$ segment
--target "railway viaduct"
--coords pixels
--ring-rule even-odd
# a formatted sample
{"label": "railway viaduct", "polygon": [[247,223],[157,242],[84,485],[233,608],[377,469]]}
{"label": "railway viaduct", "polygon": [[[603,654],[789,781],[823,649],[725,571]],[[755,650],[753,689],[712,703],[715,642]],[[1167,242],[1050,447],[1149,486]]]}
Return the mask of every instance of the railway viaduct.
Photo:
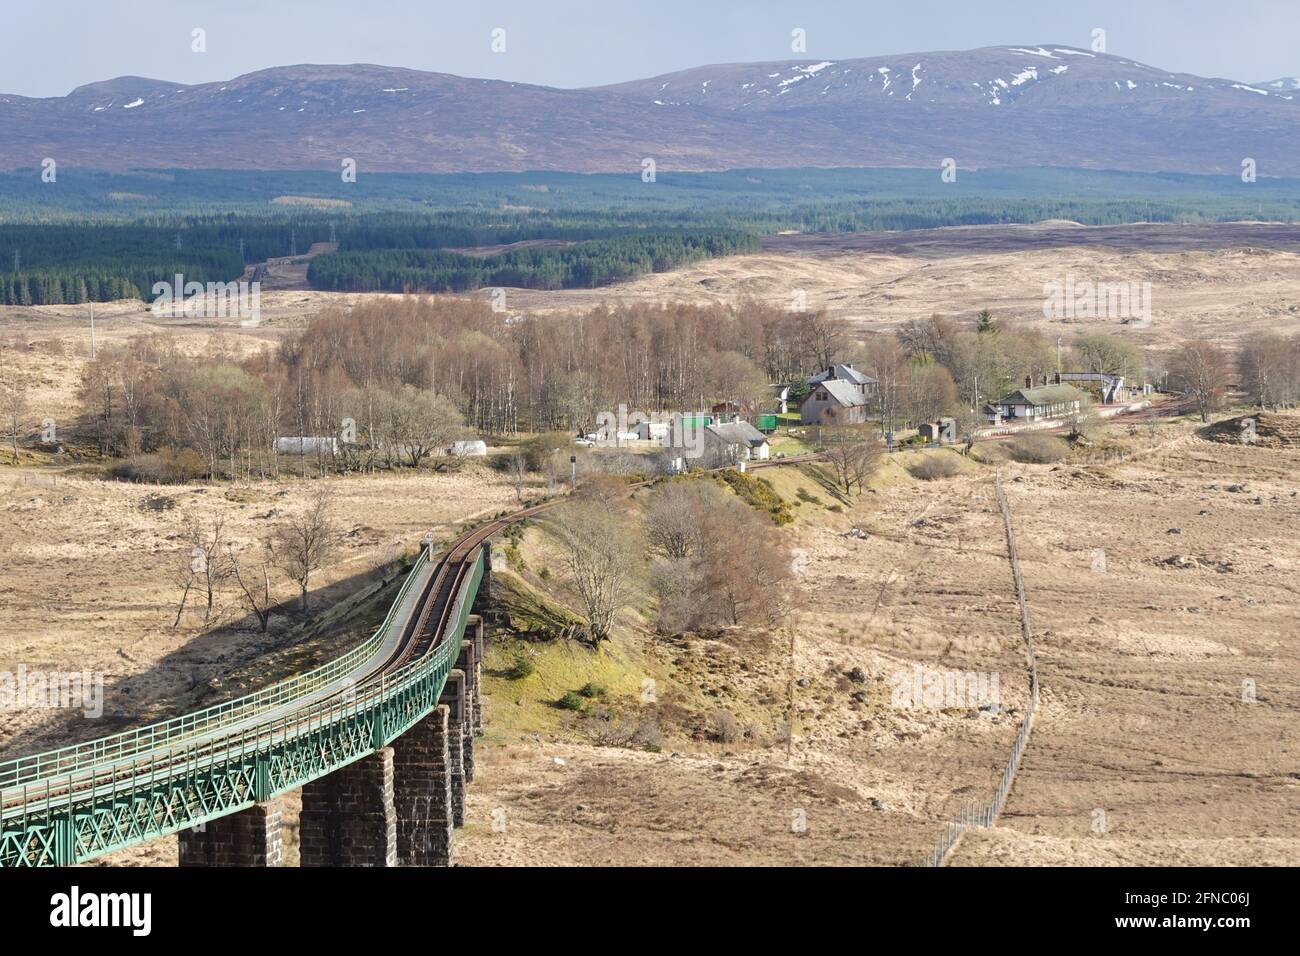
{"label": "railway viaduct", "polygon": [[[465,824],[465,786],[474,779],[474,740],[484,732],[480,684],[485,635],[484,616],[470,615],[455,666],[449,673],[436,706],[398,738],[349,764],[302,786],[299,822],[299,866],[449,866],[453,859],[454,829]],[[178,833],[180,866],[284,866],[282,816],[277,796]]]}
{"label": "railway viaduct", "polygon": [[464,534],[435,560],[427,547],[412,566],[384,622],[369,640],[327,664],[242,698],[158,724],[0,764],[0,867],[72,865],[173,833],[178,835],[181,866],[280,866],[284,862],[281,797],[300,788],[299,857],[301,866],[449,866],[453,861],[454,829],[463,825],[465,788],[474,777],[474,742],[483,731],[481,677],[490,576],[489,536],[545,507],[548,503],[487,523]]}

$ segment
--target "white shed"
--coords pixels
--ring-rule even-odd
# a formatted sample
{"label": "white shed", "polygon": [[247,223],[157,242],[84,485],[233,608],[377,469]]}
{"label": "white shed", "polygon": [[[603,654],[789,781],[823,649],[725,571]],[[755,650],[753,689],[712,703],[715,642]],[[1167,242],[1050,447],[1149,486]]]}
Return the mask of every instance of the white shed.
{"label": "white shed", "polygon": [[323,436],[302,436],[298,437],[281,437],[276,439],[275,446],[275,451],[280,454],[295,455],[336,454],[338,450],[338,441],[335,437]]}
{"label": "white shed", "polygon": [[635,433],[638,440],[666,441],[669,435],[669,422],[661,422],[643,421],[637,424]]}
{"label": "white shed", "polygon": [[455,457],[466,457],[485,456],[487,452],[487,447],[485,442],[481,440],[454,441],[447,451],[448,455]]}

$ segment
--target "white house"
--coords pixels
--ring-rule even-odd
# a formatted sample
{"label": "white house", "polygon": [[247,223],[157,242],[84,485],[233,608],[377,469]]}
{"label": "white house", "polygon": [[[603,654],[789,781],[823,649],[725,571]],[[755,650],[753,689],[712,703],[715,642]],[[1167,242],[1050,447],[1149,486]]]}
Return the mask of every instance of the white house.
{"label": "white house", "polygon": [[1061,384],[1021,388],[1001,398],[990,407],[990,419],[994,421],[1013,420],[1032,421],[1070,416],[1082,410],[1086,395],[1072,386]]}
{"label": "white house", "polygon": [[710,458],[731,461],[760,460],[768,460],[770,456],[770,447],[766,437],[748,422],[736,421],[728,423],[720,423],[706,426],[704,430],[704,443],[705,455]]}

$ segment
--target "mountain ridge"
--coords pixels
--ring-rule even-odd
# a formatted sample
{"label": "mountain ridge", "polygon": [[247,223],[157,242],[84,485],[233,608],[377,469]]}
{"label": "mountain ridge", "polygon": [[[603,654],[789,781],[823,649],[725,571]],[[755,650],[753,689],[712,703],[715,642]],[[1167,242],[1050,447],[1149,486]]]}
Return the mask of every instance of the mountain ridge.
{"label": "mountain ridge", "polygon": [[262,69],[223,81],[189,84],[129,75],[81,85],[63,97],[33,99],[0,93],[0,169],[35,168],[43,159],[96,168],[337,169],[348,158],[362,171],[437,172],[552,170],[640,173],[647,157],[664,171],[805,166],[934,166],[951,157],[959,167],[1057,166],[1144,171],[1236,174],[1244,158],[1255,158],[1261,175],[1300,175],[1300,89],[1284,79],[1258,84],[1165,71],[1130,59],[1065,45],[1039,44],[828,60],[813,58],[703,66],[615,84],[570,89],[370,64],[300,64]]}

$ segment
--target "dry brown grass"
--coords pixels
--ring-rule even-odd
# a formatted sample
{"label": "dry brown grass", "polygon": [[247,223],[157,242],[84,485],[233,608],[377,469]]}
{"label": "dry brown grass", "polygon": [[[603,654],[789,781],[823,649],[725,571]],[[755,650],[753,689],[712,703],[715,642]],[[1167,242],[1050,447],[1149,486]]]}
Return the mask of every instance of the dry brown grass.
{"label": "dry brown grass", "polygon": [[[540,672],[488,701],[488,732],[460,843],[462,863],[902,863],[918,860],[961,805],[992,790],[1024,704],[1023,661],[1002,531],[977,448],[969,467],[938,485],[910,480],[896,455],[868,492],[839,514],[803,506],[786,534],[809,558],[796,609],[793,669],[787,636],[731,633],[668,645],[629,631],[604,652],[599,671],[644,669],[663,678],[655,717],[665,739],[660,753],[598,743],[574,728],[539,723],[529,686],[556,693]],[[1111,467],[1002,463],[1019,537],[1044,686],[1040,717],[1001,825],[961,844],[955,863],[1300,863],[1300,819],[1294,779],[1300,551],[1300,450],[1217,445],[1173,423],[1134,437],[1131,459]],[[111,484],[1,464],[0,581],[8,612],[0,623],[1,668],[21,662],[102,669],[124,693],[108,700],[122,714],[182,710],[208,682],[274,651],[238,628],[169,630],[166,570],[175,559],[174,512],[149,508],[148,495],[177,495],[177,507],[204,515],[232,506],[234,535],[250,540],[282,490],[291,504],[311,482],[254,486],[233,502],[220,490]],[[888,328],[936,312],[970,316],[982,306],[1064,336],[1099,324],[1048,323],[1040,314],[1042,283],[1066,275],[1152,282],[1157,319],[1151,328],[1107,327],[1160,348],[1190,333],[1231,338],[1261,328],[1292,328],[1300,290],[1300,255],[1256,250],[1140,252],[1070,248],[932,257],[869,253],[769,253],[724,259],[607,290],[512,294],[511,309],[561,309],[617,299],[640,301],[761,298],[785,304],[795,288],[859,329]],[[513,490],[491,475],[341,481],[352,537],[326,583],[341,583],[408,548],[428,525],[507,506]],[[41,410],[67,417],[88,336],[79,310],[0,310],[0,334],[42,343],[30,352]],[[900,711],[889,706],[889,676],[914,664],[1001,673],[1004,715],[992,721],[963,712]],[[290,291],[265,295],[263,328],[221,330],[240,351],[268,347],[334,296]],[[212,342],[213,328],[153,321],[135,309],[97,309],[101,342],[168,328],[197,350]],[[1,713],[0,733],[12,752],[68,734],[41,714]],[[764,733],[726,743],[709,740],[706,715],[723,708]],[[799,679],[790,758],[781,731],[791,678]],[[170,862],[165,840],[126,857]],[[488,826],[496,809],[506,811],[504,833]],[[1106,572],[1092,572],[1095,550],[1106,550]],[[1097,808],[1106,811],[1107,831],[1092,832]],[[1243,680],[1258,688],[1253,704],[1242,700]]]}
{"label": "dry brown grass", "polygon": [[[780,718],[791,673],[782,636],[736,649],[721,641],[694,641],[657,652],[665,683],[659,706],[674,714],[684,706],[699,714],[701,737],[670,736],[660,754],[588,746],[565,735],[489,732],[460,850],[466,863],[898,864],[917,860],[958,807],[991,793],[1024,705],[1024,663],[1002,529],[988,484],[992,466],[973,467],[940,487],[906,480],[900,455],[888,462],[871,492],[843,514],[801,517],[790,537],[810,558],[796,619],[797,721],[791,761],[780,737],[719,743],[708,718],[717,709]],[[1300,860],[1300,812],[1294,800],[1295,746],[1286,728],[1295,720],[1300,652],[1292,638],[1300,597],[1289,580],[1300,566],[1300,500],[1294,497],[1300,450],[1249,449],[1247,453],[1198,439],[1193,425],[1170,423],[1132,438],[1132,461],[1104,469],[1072,465],[1002,464],[1022,552],[1043,686],[1039,720],[1000,826],[962,842],[954,862],[978,865],[1117,863],[1293,864]],[[890,674],[914,665],[1000,673],[1004,714],[993,722],[962,711],[900,711],[890,706]],[[1173,552],[1210,555],[1216,562],[1173,569],[1163,561]],[[1241,703],[1242,678],[1256,680],[1257,703]],[[505,833],[486,826],[494,809],[506,812]],[[1106,810],[1107,832],[1092,832],[1098,807]],[[1104,573],[1092,571],[1097,547],[1108,555]],[[797,810],[807,823],[801,834],[790,827]],[[868,532],[864,539],[843,536],[851,526]],[[1225,489],[1248,480],[1249,494]]]}

